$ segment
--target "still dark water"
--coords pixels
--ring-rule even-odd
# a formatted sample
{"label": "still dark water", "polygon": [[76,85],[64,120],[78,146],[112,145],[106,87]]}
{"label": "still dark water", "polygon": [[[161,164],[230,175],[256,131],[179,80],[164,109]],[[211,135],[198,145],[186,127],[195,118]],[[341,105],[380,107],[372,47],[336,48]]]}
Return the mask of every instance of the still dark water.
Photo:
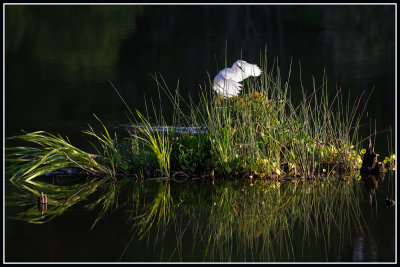
{"label": "still dark water", "polygon": [[[225,64],[225,57],[228,66],[240,58],[252,63],[258,63],[266,45],[271,65],[274,58],[278,58],[282,78],[286,80],[292,60],[291,88],[294,101],[301,96],[299,82],[299,61],[304,85],[311,91],[312,74],[319,85],[325,69],[332,94],[339,88],[353,100],[365,91],[364,96],[372,92],[364,117],[363,138],[376,128],[377,132],[394,129],[389,141],[394,148],[395,125],[395,6],[209,6],[61,6],[39,6],[5,5],[5,136],[11,136],[26,131],[44,130],[65,135],[76,145],[85,144],[81,130],[87,129],[87,123],[96,124],[93,113],[111,126],[127,122],[124,106],[108,82],[112,81],[131,108],[144,111],[144,100],[158,100],[157,86],[151,74],[161,73],[170,89],[174,89],[179,81],[180,92],[196,100],[201,89],[199,85],[209,86],[209,81]],[[5,222],[5,261],[117,261],[130,239],[130,225],[126,223],[127,215],[122,208],[105,218],[89,231],[97,214],[77,205],[47,224],[38,225],[7,219],[18,211],[19,207],[7,206]],[[294,238],[296,261],[395,261],[395,224],[395,207],[387,208],[383,205],[386,195],[395,197],[393,181],[386,177],[379,187],[372,206],[366,194],[360,200],[362,213],[370,232],[366,234],[354,233],[351,239],[339,246],[333,237],[329,252],[319,244],[306,246],[300,257],[297,251],[301,244]],[[175,234],[172,230],[168,232],[163,244],[153,250],[152,235],[146,240],[131,242],[121,261],[153,261],[168,260]],[[194,252],[173,256],[170,260],[203,261],[203,252],[200,248]],[[388,149],[386,133],[377,135],[375,140],[376,152],[385,155]],[[250,261],[255,258],[236,250],[230,261]],[[188,235],[183,241],[182,248],[191,247],[194,241]],[[5,195],[16,189],[6,182]],[[166,101],[162,101],[163,110],[171,108]],[[283,255],[277,261],[287,260]]]}

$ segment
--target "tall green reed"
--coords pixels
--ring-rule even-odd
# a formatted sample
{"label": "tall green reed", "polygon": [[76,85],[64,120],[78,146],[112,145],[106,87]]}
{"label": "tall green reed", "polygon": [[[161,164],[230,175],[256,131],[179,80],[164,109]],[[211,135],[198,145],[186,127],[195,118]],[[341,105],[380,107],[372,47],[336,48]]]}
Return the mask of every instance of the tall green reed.
{"label": "tall green reed", "polygon": [[99,134],[95,132],[91,126],[89,125],[90,130],[84,131],[82,132],[88,135],[95,137],[100,145],[101,149],[98,148],[95,144],[91,142],[92,145],[98,154],[102,155],[103,164],[110,167],[109,172],[107,176],[116,177],[118,172],[118,167],[127,168],[126,163],[122,160],[120,151],[118,149],[118,142],[116,132],[114,137],[112,137],[106,127],[96,115],[94,115],[96,119],[101,123],[104,133]]}
{"label": "tall green reed", "polygon": [[12,152],[7,154],[6,161],[10,163],[6,171],[11,175],[11,180],[18,179],[23,179],[28,181],[42,175],[59,169],[68,168],[78,168],[89,174],[97,176],[107,174],[112,174],[112,170],[107,166],[99,162],[100,155],[89,153],[75,147],[59,135],[54,135],[43,131],[38,131],[8,138],[11,139],[17,139],[39,145],[36,147],[9,147],[5,149]]}
{"label": "tall green reed", "polygon": [[140,120],[140,124],[132,124],[132,126],[139,134],[131,133],[131,137],[140,140],[156,155],[159,165],[160,170],[162,174],[168,177],[170,176],[170,157],[172,148],[170,143],[168,139],[168,127],[167,127],[160,131],[156,130],[153,130],[148,120],[138,111],[137,112],[138,116]]}

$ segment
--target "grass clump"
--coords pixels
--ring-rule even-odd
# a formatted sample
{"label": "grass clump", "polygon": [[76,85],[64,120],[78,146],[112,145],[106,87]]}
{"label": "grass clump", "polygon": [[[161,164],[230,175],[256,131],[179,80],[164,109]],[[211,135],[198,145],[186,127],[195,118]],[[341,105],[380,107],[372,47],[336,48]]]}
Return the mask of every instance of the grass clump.
{"label": "grass clump", "polygon": [[340,91],[332,98],[328,98],[327,77],[323,76],[323,83],[320,88],[313,87],[311,95],[307,95],[303,87],[303,100],[296,106],[289,97],[289,81],[282,84],[279,75],[274,75],[274,68],[267,72],[265,67],[261,78],[249,80],[245,93],[241,96],[223,99],[217,96],[207,101],[204,97],[205,115],[204,123],[208,129],[208,135],[211,145],[211,153],[216,170],[219,174],[265,178],[275,178],[291,176],[314,178],[324,176],[329,176],[339,172],[348,174],[359,169],[362,161],[360,153],[361,149],[358,134],[362,112],[358,112],[358,102],[351,110],[343,105]]}
{"label": "grass clump", "polygon": [[166,131],[153,131],[151,126],[148,120],[138,111],[137,112],[138,116],[141,121],[141,125],[132,125],[134,129],[138,131],[140,134],[131,133],[131,138],[137,139],[141,141],[153,152],[157,159],[161,173],[169,178],[170,174],[170,157],[172,148],[170,143],[167,137],[168,135],[168,128],[166,128]]}
{"label": "grass clump", "polygon": [[289,177],[316,178],[331,177],[336,174],[346,177],[358,172],[362,163],[363,152],[359,135],[360,122],[363,111],[359,106],[361,97],[351,106],[343,101],[341,90],[337,90],[332,98],[328,93],[327,77],[324,73],[321,86],[317,87],[314,80],[310,95],[304,88],[300,78],[300,84],[294,88],[302,91],[302,100],[296,104],[291,100],[290,69],[287,81],[283,82],[278,67],[275,63],[268,70],[266,60],[260,63],[263,71],[260,77],[246,79],[240,96],[224,98],[203,88],[199,103],[195,103],[192,99],[188,102],[179,93],[178,86],[174,93],[170,91],[162,77],[155,77],[159,91],[163,91],[172,104],[174,126],[167,126],[161,112],[154,111],[154,115],[159,114],[156,127],[138,111],[135,117],[125,101],[121,98],[132,116],[129,137],[119,142],[116,135],[112,137],[105,126],[101,122],[104,133],[95,133],[92,128],[84,133],[96,138],[100,146],[94,146],[97,154],[91,154],[74,147],[59,136],[39,132],[13,137],[38,144],[43,148],[23,147],[8,148],[14,152],[7,155],[9,161],[13,163],[10,169],[13,173],[13,178],[32,179],[42,174],[63,168],[79,168],[89,174],[116,177],[121,174],[141,178],[161,176],[174,177],[178,174],[188,177],[221,177],[273,179],[283,179]]}
{"label": "grass clump", "polygon": [[12,147],[5,149],[12,152],[7,155],[6,161],[11,162],[7,169],[11,176],[11,180],[17,179],[30,180],[53,171],[66,168],[77,168],[89,174],[97,176],[104,175],[114,175],[111,168],[102,164],[102,157],[98,155],[85,152],[73,146],[69,142],[59,135],[54,135],[43,131],[40,131],[12,137],[9,139],[19,139],[28,142],[35,143],[39,147]]}

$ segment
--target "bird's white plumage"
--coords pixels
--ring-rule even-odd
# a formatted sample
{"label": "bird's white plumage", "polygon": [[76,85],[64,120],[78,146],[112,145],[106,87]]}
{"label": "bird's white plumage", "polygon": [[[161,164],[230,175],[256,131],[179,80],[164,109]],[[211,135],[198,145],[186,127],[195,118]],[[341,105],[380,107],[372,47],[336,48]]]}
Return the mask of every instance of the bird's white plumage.
{"label": "bird's white plumage", "polygon": [[239,83],[250,76],[259,76],[261,73],[261,69],[255,64],[251,64],[245,61],[241,60],[237,60],[231,68],[226,68],[222,70],[215,76],[214,81],[213,88],[217,93],[221,94],[226,97],[237,96],[240,92],[242,84]]}

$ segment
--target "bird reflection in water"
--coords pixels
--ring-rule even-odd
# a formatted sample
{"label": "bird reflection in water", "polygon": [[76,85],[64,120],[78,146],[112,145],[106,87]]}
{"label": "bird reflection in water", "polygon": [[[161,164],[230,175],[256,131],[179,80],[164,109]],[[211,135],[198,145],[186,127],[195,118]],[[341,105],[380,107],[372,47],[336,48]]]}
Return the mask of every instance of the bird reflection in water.
{"label": "bird reflection in water", "polygon": [[368,238],[364,236],[354,237],[352,244],[352,261],[354,262],[375,261],[377,260],[378,253],[377,252],[376,247],[373,242],[373,241]]}

